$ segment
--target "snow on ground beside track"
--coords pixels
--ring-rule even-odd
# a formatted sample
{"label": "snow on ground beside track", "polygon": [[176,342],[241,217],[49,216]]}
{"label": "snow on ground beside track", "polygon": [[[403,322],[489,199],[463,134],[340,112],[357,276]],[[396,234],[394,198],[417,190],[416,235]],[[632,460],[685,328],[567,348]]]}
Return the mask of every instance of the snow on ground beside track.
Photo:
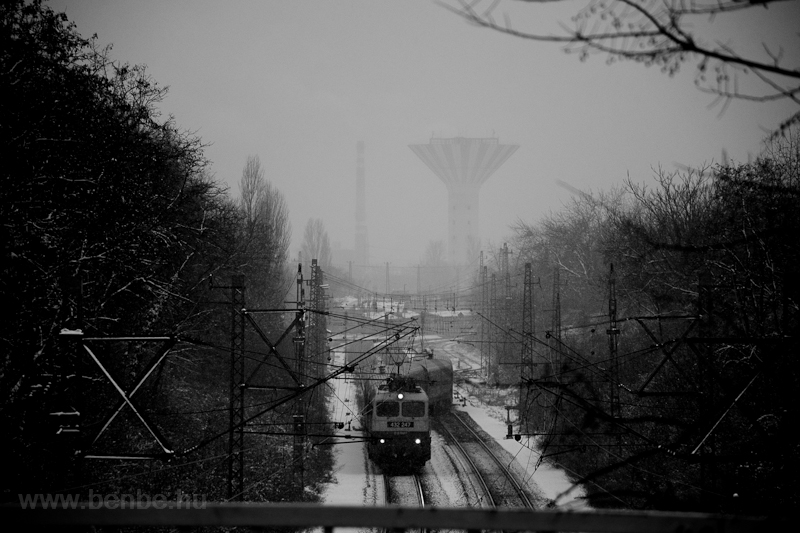
{"label": "snow on ground beside track", "polygon": [[[333,482],[327,484],[323,487],[322,500],[329,505],[384,505],[384,495],[383,482],[380,476],[376,476],[368,462],[363,442],[354,442],[344,439],[336,439],[342,443],[333,446],[334,460]],[[352,441],[357,441],[363,436],[359,426],[354,381],[346,374],[332,381],[333,393],[329,402],[329,408],[335,421],[345,422],[345,429],[337,430],[338,434],[353,436]],[[341,364],[342,353],[335,353],[333,363]]]}
{"label": "snow on ground beside track", "polygon": [[520,441],[504,438],[507,432],[507,426],[504,420],[506,416],[505,410],[495,406],[486,406],[473,397],[467,396],[467,407],[453,407],[469,414],[481,428],[489,434],[513,456],[523,471],[527,473],[526,483],[532,486],[534,492],[541,493],[549,501],[553,502],[554,506],[560,509],[579,509],[587,507],[582,498],[584,494],[582,489],[574,486],[564,471],[544,461],[539,462],[540,453],[535,447],[532,439],[526,437]]}

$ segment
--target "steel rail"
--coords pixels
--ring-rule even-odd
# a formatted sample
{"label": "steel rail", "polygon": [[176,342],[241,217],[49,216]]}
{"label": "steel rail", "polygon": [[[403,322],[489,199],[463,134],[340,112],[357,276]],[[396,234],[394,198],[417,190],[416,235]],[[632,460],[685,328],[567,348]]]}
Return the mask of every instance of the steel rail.
{"label": "steel rail", "polygon": [[413,475],[416,490],[420,506],[424,508],[426,505],[426,503],[423,490],[422,481],[420,476],[416,474]]}
{"label": "steel rail", "polygon": [[[383,474],[385,494],[385,502],[387,505],[391,504],[408,506],[409,504],[405,503],[392,492],[392,485],[391,481],[392,477],[399,478],[412,478],[414,487],[414,492],[417,499],[419,509],[425,507],[425,499],[421,480],[420,476],[414,474],[410,476],[391,476],[387,474]],[[412,529],[407,531],[419,531],[419,533],[427,533],[430,531],[427,527],[422,529]],[[383,528],[382,533],[388,533],[392,530],[384,529]]]}
{"label": "steel rail", "polygon": [[452,433],[445,425],[440,423],[438,426],[448,437],[451,443],[454,444],[457,449],[475,474],[481,486],[482,491],[488,502],[492,508],[498,507],[484,478],[470,456]]}
{"label": "steel rail", "polygon": [[526,508],[533,509],[535,508],[532,502],[524,490],[510,470],[506,466],[492,451],[486,443],[483,438],[479,435],[455,413],[453,413],[453,418],[457,419],[459,423],[471,433],[500,469],[509,481]]}
{"label": "steel rail", "polygon": [[419,475],[392,476],[387,474],[383,474],[385,493],[385,500],[386,504],[394,504],[409,505],[406,503],[404,504],[392,491],[392,478],[410,478],[413,480],[414,492],[419,507],[425,507],[425,499],[421,479]]}

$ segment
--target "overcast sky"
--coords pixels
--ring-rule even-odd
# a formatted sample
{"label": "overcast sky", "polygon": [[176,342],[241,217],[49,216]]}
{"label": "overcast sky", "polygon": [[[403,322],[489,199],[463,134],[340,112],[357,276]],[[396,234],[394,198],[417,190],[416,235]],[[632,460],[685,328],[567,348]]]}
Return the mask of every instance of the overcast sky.
{"label": "overcast sky", "polygon": [[[498,137],[500,142],[521,146],[481,189],[482,245],[502,245],[516,219],[533,222],[567,202],[571,193],[556,184],[560,180],[582,190],[600,191],[619,185],[628,176],[637,181],[651,181],[654,167],[672,169],[720,161],[723,148],[731,159],[741,161],[759,152],[764,133],[797,110],[797,105],[735,102],[719,117],[720,107],[708,109],[714,98],[693,88],[693,64],[671,79],[657,69],[625,62],[608,66],[600,55],[583,62],[556,46],[527,42],[475,27],[430,0],[248,1],[142,1],[59,0],[48,3],[57,11],[65,11],[83,36],[98,35],[100,44],[113,43],[113,59],[146,66],[155,80],[170,90],[161,107],[164,114],[173,114],[179,127],[196,132],[208,146],[206,153],[218,181],[226,183],[234,197],[247,156],[258,155],[267,174],[287,199],[293,230],[293,250],[298,250],[308,218],[322,218],[333,244],[353,248],[357,140],[365,141],[367,217],[371,264],[416,265],[429,241],[446,239],[447,189],[407,146],[427,142],[432,137]],[[735,47],[745,38],[758,53],[761,39],[782,45],[791,65],[798,65],[800,2],[793,1],[751,14],[720,29]],[[507,12],[515,28],[537,27],[554,33],[582,3],[541,6],[510,2],[498,6],[496,18]]]}

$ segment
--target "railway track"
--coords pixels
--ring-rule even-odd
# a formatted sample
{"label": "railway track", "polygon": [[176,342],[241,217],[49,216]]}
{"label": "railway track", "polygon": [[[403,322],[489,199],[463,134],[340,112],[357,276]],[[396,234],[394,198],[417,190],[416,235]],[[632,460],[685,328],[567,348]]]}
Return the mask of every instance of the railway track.
{"label": "railway track", "polygon": [[[400,475],[402,476],[384,474],[383,476],[385,491],[385,504],[400,505],[406,507],[425,507],[425,500],[421,478],[417,475]],[[408,533],[428,533],[428,529],[407,529]],[[378,530],[382,533],[391,533],[392,530]]]}
{"label": "railway track", "polygon": [[471,457],[461,445],[458,439],[449,431],[445,425],[440,423],[438,428],[456,448],[460,454],[463,460],[471,470],[473,474],[472,478],[476,483],[480,489],[483,496],[482,502],[484,503],[484,506],[493,507],[497,506],[486,482]]}
{"label": "railway track", "polygon": [[485,494],[487,502],[494,507],[534,508],[534,504],[516,478],[485,441],[457,412],[452,412],[440,418],[439,425],[442,431],[448,438],[461,452],[479,479]]}
{"label": "railway track", "polygon": [[385,500],[387,504],[392,504],[416,507],[425,507],[425,499],[421,480],[418,475],[412,475],[396,476],[384,475],[384,486],[386,491]]}

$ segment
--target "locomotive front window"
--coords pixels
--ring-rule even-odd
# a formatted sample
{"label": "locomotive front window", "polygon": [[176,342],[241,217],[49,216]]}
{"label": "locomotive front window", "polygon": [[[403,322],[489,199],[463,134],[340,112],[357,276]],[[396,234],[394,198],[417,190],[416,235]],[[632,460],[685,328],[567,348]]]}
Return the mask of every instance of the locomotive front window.
{"label": "locomotive front window", "polygon": [[408,417],[425,417],[425,403],[420,401],[407,401],[403,403],[403,416]]}
{"label": "locomotive front window", "polygon": [[400,407],[398,402],[392,401],[385,402],[377,403],[376,410],[376,416],[382,417],[386,417],[399,416],[400,412]]}

